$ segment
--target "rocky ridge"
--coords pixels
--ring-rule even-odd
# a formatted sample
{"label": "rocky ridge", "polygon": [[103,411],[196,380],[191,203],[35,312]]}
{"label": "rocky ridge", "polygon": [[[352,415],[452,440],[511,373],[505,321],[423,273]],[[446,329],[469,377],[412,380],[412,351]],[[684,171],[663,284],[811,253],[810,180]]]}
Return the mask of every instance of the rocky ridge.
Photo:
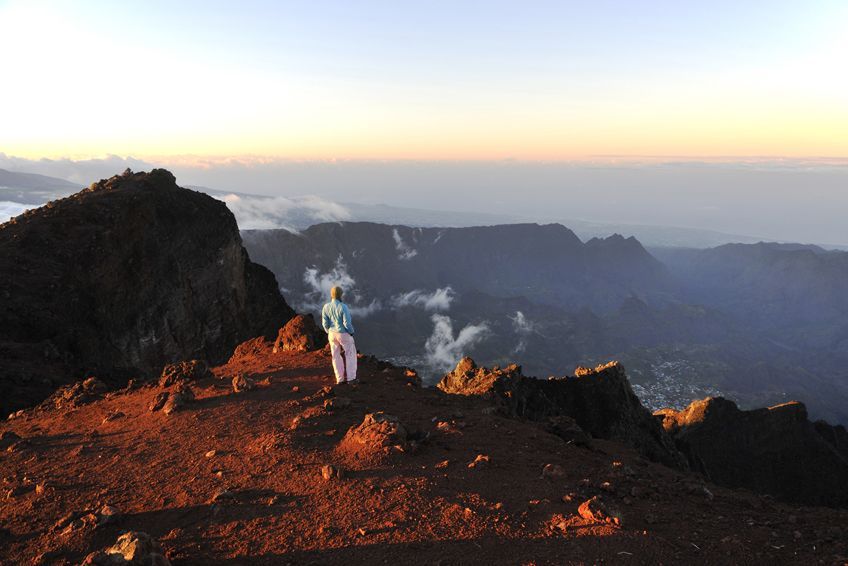
{"label": "rocky ridge", "polygon": [[235,219],[222,201],[178,186],[172,174],[160,169],[145,173],[128,172],[96,183],[82,192],[29,211],[0,226],[0,296],[4,300],[0,315],[0,411],[4,412],[38,403],[60,385],[88,375],[119,383],[130,377],[157,376],[164,364],[197,357],[217,364],[225,360],[239,342],[256,335],[270,336],[294,314],[280,295],[275,278],[267,269],[251,262],[242,245]]}
{"label": "rocky ridge", "polygon": [[593,368],[576,368],[574,376],[542,380],[524,376],[519,366],[513,364],[504,368],[492,368],[478,367],[470,357],[461,360],[454,370],[444,376],[437,386],[440,390],[450,394],[483,396],[508,414],[529,420],[546,422],[550,426],[562,426],[561,417],[572,419],[577,426],[594,437],[619,441],[631,446],[647,458],[686,470],[686,463],[676,449],[671,439],[634,394],[621,363],[613,362]]}
{"label": "rocky ridge", "polygon": [[824,421],[810,422],[803,403],[791,402],[767,408],[742,411],[732,401],[722,398],[707,398],[692,403],[681,411],[666,409],[656,413],[693,469],[710,481],[730,487],[739,487],[770,494],[788,502],[848,507],[848,433],[844,427],[830,425]]}

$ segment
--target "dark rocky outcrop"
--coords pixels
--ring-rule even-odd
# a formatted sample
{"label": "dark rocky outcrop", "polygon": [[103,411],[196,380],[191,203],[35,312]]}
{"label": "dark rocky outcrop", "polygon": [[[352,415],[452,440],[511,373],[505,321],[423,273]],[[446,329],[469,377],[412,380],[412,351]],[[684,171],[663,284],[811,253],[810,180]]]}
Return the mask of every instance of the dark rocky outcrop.
{"label": "dark rocky outcrop", "polygon": [[843,426],[832,426],[820,421],[813,423],[808,420],[805,406],[797,401],[771,407],[745,411],[738,408],[732,401],[722,398],[707,398],[692,403],[682,411],[666,409],[656,413],[694,470],[703,474],[709,481],[733,488],[746,488],[797,503],[836,506],[848,506],[848,434]]}
{"label": "dark rocky outcrop", "polygon": [[57,386],[85,376],[89,371],[108,383],[137,375],[155,377],[166,363],[199,357],[215,364],[224,361],[238,343],[253,336],[273,334],[293,313],[280,295],[275,278],[267,269],[251,262],[242,245],[235,219],[223,203],[210,196],[178,187],[172,174],[160,169],[145,173],[129,173],[99,182],[73,196],[46,204],[0,225],[0,335],[0,410],[5,412],[42,401]]}
{"label": "dark rocky outcrop", "polygon": [[686,468],[685,460],[676,450],[672,441],[648,410],[643,407],[629,385],[624,369],[617,361],[593,369],[577,368],[575,376],[542,380],[524,376],[519,365],[511,365],[503,369],[478,367],[472,359],[466,357],[461,360],[453,371],[445,375],[436,387],[449,394],[476,395],[487,397],[509,415],[545,423],[550,427],[557,418],[565,416],[575,420],[579,428],[597,438],[617,440],[628,444],[650,459],[675,467]]}

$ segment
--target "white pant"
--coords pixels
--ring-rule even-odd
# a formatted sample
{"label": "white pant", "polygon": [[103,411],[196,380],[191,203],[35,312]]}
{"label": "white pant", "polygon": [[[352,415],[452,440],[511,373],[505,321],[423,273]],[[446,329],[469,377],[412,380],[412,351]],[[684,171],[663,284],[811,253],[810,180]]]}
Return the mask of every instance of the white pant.
{"label": "white pant", "polygon": [[[332,358],[332,362],[337,384],[346,381],[351,381],[356,379],[357,364],[357,353],[353,336],[349,334],[330,331],[328,337],[331,348]],[[344,360],[342,354],[342,350],[344,350]]]}

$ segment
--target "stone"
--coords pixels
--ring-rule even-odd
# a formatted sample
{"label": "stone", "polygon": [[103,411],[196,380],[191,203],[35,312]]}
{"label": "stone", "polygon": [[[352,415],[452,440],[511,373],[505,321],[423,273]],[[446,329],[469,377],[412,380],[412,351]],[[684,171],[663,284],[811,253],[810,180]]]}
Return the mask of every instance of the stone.
{"label": "stone", "polygon": [[190,389],[187,388],[181,391],[173,391],[168,394],[168,397],[162,408],[164,414],[169,415],[184,408],[187,404],[193,400],[194,396]]}
{"label": "stone", "polygon": [[235,393],[240,393],[249,391],[254,389],[255,385],[252,379],[248,378],[245,374],[240,372],[232,378],[232,388]]}
{"label": "stone", "polygon": [[85,566],[170,566],[170,562],[165,556],[161,545],[147,533],[135,531],[130,531],[120,535],[113,546],[102,551],[91,554],[82,562]]}
{"label": "stone", "polygon": [[264,336],[259,336],[243,342],[235,348],[232,355],[228,361],[228,364],[234,364],[246,362],[262,357],[270,351],[270,347],[269,342],[265,340]]}
{"label": "stone", "polygon": [[125,413],[118,410],[114,410],[106,415],[101,423],[105,423],[120,419],[126,416]]}
{"label": "stone", "polygon": [[476,468],[489,465],[490,463],[490,456],[482,454],[478,454],[473,461],[468,464],[468,468]]}
{"label": "stone", "polygon": [[194,381],[213,376],[205,361],[196,359],[188,361],[183,361],[178,363],[166,365],[163,369],[158,383],[160,387],[167,388],[181,382]]}
{"label": "stone", "polygon": [[622,522],[620,511],[604,501],[600,496],[595,496],[585,501],[578,507],[578,514],[585,519],[598,523],[606,523],[620,526]]}
{"label": "stone", "polygon": [[324,465],[321,469],[321,474],[324,480],[327,481],[340,479],[344,477],[344,474],[342,470],[332,465]]}
{"label": "stone", "polygon": [[169,397],[170,393],[166,391],[164,391],[156,394],[156,395],[149,405],[148,408],[150,412],[154,412],[162,409]]}
{"label": "stone", "polygon": [[298,314],[291,318],[284,327],[279,329],[272,352],[276,353],[289,351],[300,352],[319,350],[327,345],[327,334],[316,323],[311,314]]}
{"label": "stone", "polygon": [[366,445],[373,448],[384,448],[392,446],[405,446],[407,442],[407,431],[396,416],[380,412],[366,414],[359,425],[350,428],[344,438],[360,445]]}

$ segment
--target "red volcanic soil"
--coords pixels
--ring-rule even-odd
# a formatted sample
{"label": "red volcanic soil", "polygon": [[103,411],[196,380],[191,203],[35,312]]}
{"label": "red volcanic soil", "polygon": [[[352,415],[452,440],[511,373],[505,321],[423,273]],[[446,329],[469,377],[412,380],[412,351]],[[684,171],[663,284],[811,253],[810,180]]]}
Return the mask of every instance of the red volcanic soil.
{"label": "red volcanic soil", "polygon": [[[602,562],[620,564],[842,564],[848,554],[848,510],[789,507],[764,497],[705,484],[698,478],[647,461],[619,443],[596,441],[591,449],[574,446],[532,424],[491,414],[484,399],[449,395],[412,385],[404,371],[363,358],[359,385],[331,386],[330,361],[323,352],[273,354],[259,347],[244,359],[213,369],[215,375],[190,384],[197,399],[170,415],[147,409],[161,388],[153,383],[112,393],[87,405],[69,409],[38,409],[0,425],[0,433],[14,432],[25,440],[0,454],[0,564],[79,563],[91,552],[111,546],[124,530],[144,531],[160,541],[172,564],[585,564]],[[344,435],[368,414],[381,411],[396,416],[411,438],[402,448],[362,444]],[[620,525],[584,518],[577,509],[596,494],[620,514]],[[240,372],[255,382],[255,389],[235,394],[229,381]],[[344,474],[325,481],[321,467],[330,464]],[[118,511],[109,521],[100,513],[105,504]]]}

